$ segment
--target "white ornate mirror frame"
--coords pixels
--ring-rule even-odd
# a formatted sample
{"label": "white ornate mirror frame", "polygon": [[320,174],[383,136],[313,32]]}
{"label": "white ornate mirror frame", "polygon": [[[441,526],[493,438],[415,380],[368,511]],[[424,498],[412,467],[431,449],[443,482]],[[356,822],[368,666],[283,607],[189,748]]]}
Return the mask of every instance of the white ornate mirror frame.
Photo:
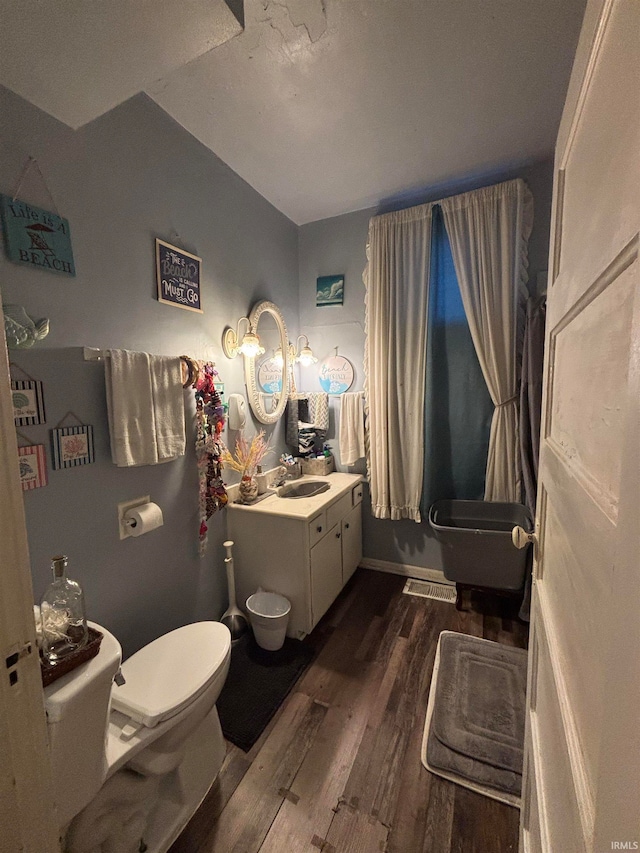
{"label": "white ornate mirror frame", "polygon": [[249,402],[253,413],[261,424],[271,424],[277,422],[283,413],[288,399],[289,357],[288,336],[284,318],[280,310],[274,303],[267,301],[261,301],[254,306],[248,316],[250,327],[257,331],[260,317],[265,313],[270,314],[275,320],[280,338],[280,346],[283,356],[282,377],[282,390],[278,398],[278,403],[272,412],[268,413],[262,403],[262,393],[257,378],[256,359],[244,357],[245,380]]}

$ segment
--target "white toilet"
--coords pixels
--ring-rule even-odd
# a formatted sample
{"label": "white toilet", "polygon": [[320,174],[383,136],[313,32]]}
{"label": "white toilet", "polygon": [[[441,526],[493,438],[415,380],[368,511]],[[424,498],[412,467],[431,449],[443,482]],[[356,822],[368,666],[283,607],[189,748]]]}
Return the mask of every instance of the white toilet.
{"label": "white toilet", "polygon": [[115,637],[99,625],[92,625],[104,634],[98,655],[44,689],[53,778],[59,824],[66,837],[64,848],[71,853],[100,853],[104,851],[161,853],[167,850],[200,804],[217,775],[225,755],[225,745],[215,705],[227,675],[232,641],[227,627],[217,622],[199,622],[179,628],[147,645],[122,664],[123,685],[113,683],[121,662],[121,646]]}

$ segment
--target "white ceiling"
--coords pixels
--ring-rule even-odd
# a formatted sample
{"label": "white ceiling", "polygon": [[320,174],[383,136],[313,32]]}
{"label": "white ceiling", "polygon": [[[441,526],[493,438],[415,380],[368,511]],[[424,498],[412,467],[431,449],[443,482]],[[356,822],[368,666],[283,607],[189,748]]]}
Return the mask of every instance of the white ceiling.
{"label": "white ceiling", "polygon": [[[2,0],[0,81],[75,128],[139,90],[145,92],[295,223],[300,224],[377,204],[382,200],[471,175],[542,159],[552,151],[586,0],[245,0],[245,31],[227,40],[238,28],[224,13],[222,0],[107,0],[87,6],[86,0],[53,0],[48,4]],[[33,47],[32,12],[25,27],[25,9],[38,10],[40,48]],[[76,55],[66,45],[84,46],[88,33],[94,40]],[[71,15],[82,4],[83,14]]]}
{"label": "white ceiling", "polygon": [[0,0],[0,82],[34,104],[75,129],[103,114],[165,75],[241,32],[242,28],[224,0],[72,0]]}

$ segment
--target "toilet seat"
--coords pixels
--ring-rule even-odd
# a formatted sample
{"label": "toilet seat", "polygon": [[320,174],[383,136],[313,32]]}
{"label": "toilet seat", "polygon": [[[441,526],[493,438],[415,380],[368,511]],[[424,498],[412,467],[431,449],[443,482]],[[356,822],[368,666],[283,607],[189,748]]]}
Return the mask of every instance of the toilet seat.
{"label": "toilet seat", "polygon": [[[137,652],[121,665],[121,670],[126,682],[120,686],[114,684],[111,695],[113,708],[124,714],[136,723],[152,728],[179,713],[205,691],[224,666],[230,650],[231,641],[228,629],[219,622],[199,622],[184,626],[158,638]],[[194,648],[198,650],[197,656],[192,655]]]}

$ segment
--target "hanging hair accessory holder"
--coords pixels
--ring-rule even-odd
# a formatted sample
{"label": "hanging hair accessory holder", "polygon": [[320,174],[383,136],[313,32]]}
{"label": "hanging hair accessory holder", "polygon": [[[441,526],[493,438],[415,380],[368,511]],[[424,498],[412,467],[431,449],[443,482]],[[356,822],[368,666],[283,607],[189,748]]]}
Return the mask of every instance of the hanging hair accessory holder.
{"label": "hanging hair accessory holder", "polygon": [[220,437],[225,421],[225,411],[219,394],[215,387],[215,383],[218,373],[212,361],[198,364],[198,376],[195,383],[196,415],[196,452],[199,480],[199,506],[200,512],[199,543],[200,556],[204,556],[206,550],[208,529],[206,522],[214,512],[226,505],[228,500],[226,489],[221,477],[222,465],[221,461],[222,447]]}

